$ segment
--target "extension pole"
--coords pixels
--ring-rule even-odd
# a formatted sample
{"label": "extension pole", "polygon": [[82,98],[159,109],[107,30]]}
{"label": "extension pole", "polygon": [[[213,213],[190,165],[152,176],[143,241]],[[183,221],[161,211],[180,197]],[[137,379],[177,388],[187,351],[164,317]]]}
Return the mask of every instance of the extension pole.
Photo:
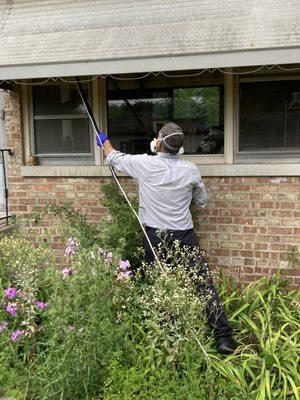
{"label": "extension pole", "polygon": [[123,94],[122,90],[117,83],[111,76],[109,79],[121,95],[122,99],[126,104],[133,114],[137,120],[143,128],[152,139],[154,138],[154,135],[152,131],[148,128],[146,126],[141,119],[130,102],[129,101]]}
{"label": "extension pole", "polygon": [[[150,247],[156,261],[162,270],[163,269],[157,255],[147,234],[145,228],[140,219],[136,211],[130,201],[127,195],[122,187],[112,166],[110,164],[109,167],[110,171],[115,182],[119,188],[128,204],[132,210],[140,225]],[[77,88],[81,99],[84,106],[93,128],[98,138],[104,152],[104,147],[100,139],[99,134],[99,129],[96,121],[94,117],[90,106],[88,101],[86,97],[81,83],[79,77],[75,77]]]}

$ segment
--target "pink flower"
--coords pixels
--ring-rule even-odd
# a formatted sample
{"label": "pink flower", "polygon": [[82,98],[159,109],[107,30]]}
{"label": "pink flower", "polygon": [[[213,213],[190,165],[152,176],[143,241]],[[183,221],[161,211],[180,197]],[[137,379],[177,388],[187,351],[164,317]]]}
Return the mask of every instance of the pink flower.
{"label": "pink flower", "polygon": [[5,321],[1,323],[0,326],[0,332],[1,332],[5,331],[8,327],[8,322]]}
{"label": "pink flower", "polygon": [[70,246],[67,246],[64,253],[65,255],[70,257],[74,255],[75,254],[75,250],[74,247]]}
{"label": "pink flower", "polygon": [[64,268],[61,273],[63,277],[63,279],[64,279],[69,276],[73,274],[73,272],[71,268]]}
{"label": "pink flower", "polygon": [[124,260],[120,260],[119,265],[119,269],[124,270],[130,269],[131,267],[129,260],[123,261]]}
{"label": "pink flower", "polygon": [[71,257],[75,254],[75,251],[76,249],[79,245],[79,243],[76,238],[69,238],[67,242],[67,246],[64,253],[65,253],[66,256]]}
{"label": "pink flower", "polygon": [[10,287],[4,290],[6,298],[11,299],[12,299],[18,295],[19,293],[17,289],[13,287]]}
{"label": "pink flower", "polygon": [[99,249],[98,247],[98,251],[97,249],[98,254],[105,256],[106,254],[105,250],[104,249],[100,247]]}
{"label": "pink flower", "polygon": [[12,316],[15,317],[17,314],[17,307],[13,304],[9,303],[6,307],[6,311]]}
{"label": "pink flower", "polygon": [[36,300],[35,305],[42,310],[48,307],[48,304],[41,301],[37,301]]}
{"label": "pink flower", "polygon": [[110,252],[106,254],[106,261],[110,263],[112,262],[113,258],[112,252]]}
{"label": "pink flower", "polygon": [[11,339],[12,341],[16,341],[20,335],[21,336],[24,335],[25,331],[23,330],[18,330],[14,331],[11,335]]}

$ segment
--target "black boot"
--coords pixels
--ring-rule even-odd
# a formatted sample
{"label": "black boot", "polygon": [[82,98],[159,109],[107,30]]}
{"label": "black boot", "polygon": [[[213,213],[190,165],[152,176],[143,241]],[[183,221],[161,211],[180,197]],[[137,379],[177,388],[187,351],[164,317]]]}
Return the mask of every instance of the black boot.
{"label": "black boot", "polygon": [[220,337],[216,339],[217,345],[217,349],[219,353],[226,354],[230,354],[234,352],[237,349],[238,345],[232,337],[233,336],[226,336],[224,337]]}

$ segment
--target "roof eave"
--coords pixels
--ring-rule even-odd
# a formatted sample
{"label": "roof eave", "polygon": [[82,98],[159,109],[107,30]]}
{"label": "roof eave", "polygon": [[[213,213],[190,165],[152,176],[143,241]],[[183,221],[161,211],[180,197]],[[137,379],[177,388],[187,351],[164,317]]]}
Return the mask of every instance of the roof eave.
{"label": "roof eave", "polygon": [[196,69],[238,67],[260,65],[266,65],[289,64],[300,63],[300,47],[290,47],[287,48],[253,49],[249,50],[207,53],[184,55],[168,55],[152,57],[120,59],[75,61],[63,63],[53,63],[0,66],[0,80],[21,79],[28,79],[54,77],[93,75],[99,75],[131,73],[139,73],[161,71],[170,71]]}

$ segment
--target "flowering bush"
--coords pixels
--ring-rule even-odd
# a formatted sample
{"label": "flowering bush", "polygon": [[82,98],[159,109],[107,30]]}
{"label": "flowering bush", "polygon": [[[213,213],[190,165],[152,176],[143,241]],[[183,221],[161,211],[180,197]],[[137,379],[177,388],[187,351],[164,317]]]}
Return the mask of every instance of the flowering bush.
{"label": "flowering bush", "polygon": [[[7,331],[6,335],[10,337],[12,341],[17,341],[21,337],[32,338],[37,332],[38,326],[38,322],[42,315],[43,311],[47,306],[43,299],[47,285],[45,277],[53,267],[53,256],[51,252],[48,248],[42,248],[36,249],[23,238],[20,235],[15,237],[6,237],[1,240],[1,257],[0,261],[1,269],[2,293],[0,317],[1,331]],[[31,356],[28,352],[25,356]],[[47,273],[44,272],[47,267]]]}
{"label": "flowering bush", "polygon": [[[95,399],[103,400],[136,399],[193,400],[197,399],[236,400],[299,400],[299,293],[287,289],[286,283],[280,271],[272,277],[263,279],[241,289],[222,275],[219,284],[220,296],[231,320],[240,347],[229,357],[217,355],[212,338],[211,331],[207,329],[203,314],[204,302],[210,297],[210,291],[205,285],[206,277],[197,273],[197,265],[207,268],[201,252],[180,247],[178,242],[171,251],[164,243],[159,250],[160,261],[146,266],[137,252],[138,240],[123,247],[123,239],[130,240],[130,233],[127,229],[115,225],[121,221],[116,217],[106,232],[88,228],[84,219],[77,215],[73,219],[66,244],[63,261],[57,264],[53,252],[45,245],[36,248],[19,235],[0,239],[0,303],[0,390],[5,387],[6,393],[17,400]],[[129,250],[135,255],[132,261]],[[118,250],[113,250],[114,240]],[[197,286],[203,288],[200,295]],[[137,238],[137,230],[132,234]]]}
{"label": "flowering bush", "polygon": [[[122,261],[115,259],[111,253],[101,249],[96,245],[89,250],[82,247],[77,239],[72,238],[68,241],[65,256],[66,267],[56,274],[55,289],[49,298],[50,305],[43,323],[43,343],[45,350],[37,354],[29,374],[26,396],[47,400],[60,398],[67,399],[79,398],[99,392],[107,370],[108,361],[112,356],[113,352],[123,346],[124,337],[122,325],[116,324],[117,312],[113,300],[117,287],[115,283],[117,271]],[[47,382],[46,389],[43,383]]]}

